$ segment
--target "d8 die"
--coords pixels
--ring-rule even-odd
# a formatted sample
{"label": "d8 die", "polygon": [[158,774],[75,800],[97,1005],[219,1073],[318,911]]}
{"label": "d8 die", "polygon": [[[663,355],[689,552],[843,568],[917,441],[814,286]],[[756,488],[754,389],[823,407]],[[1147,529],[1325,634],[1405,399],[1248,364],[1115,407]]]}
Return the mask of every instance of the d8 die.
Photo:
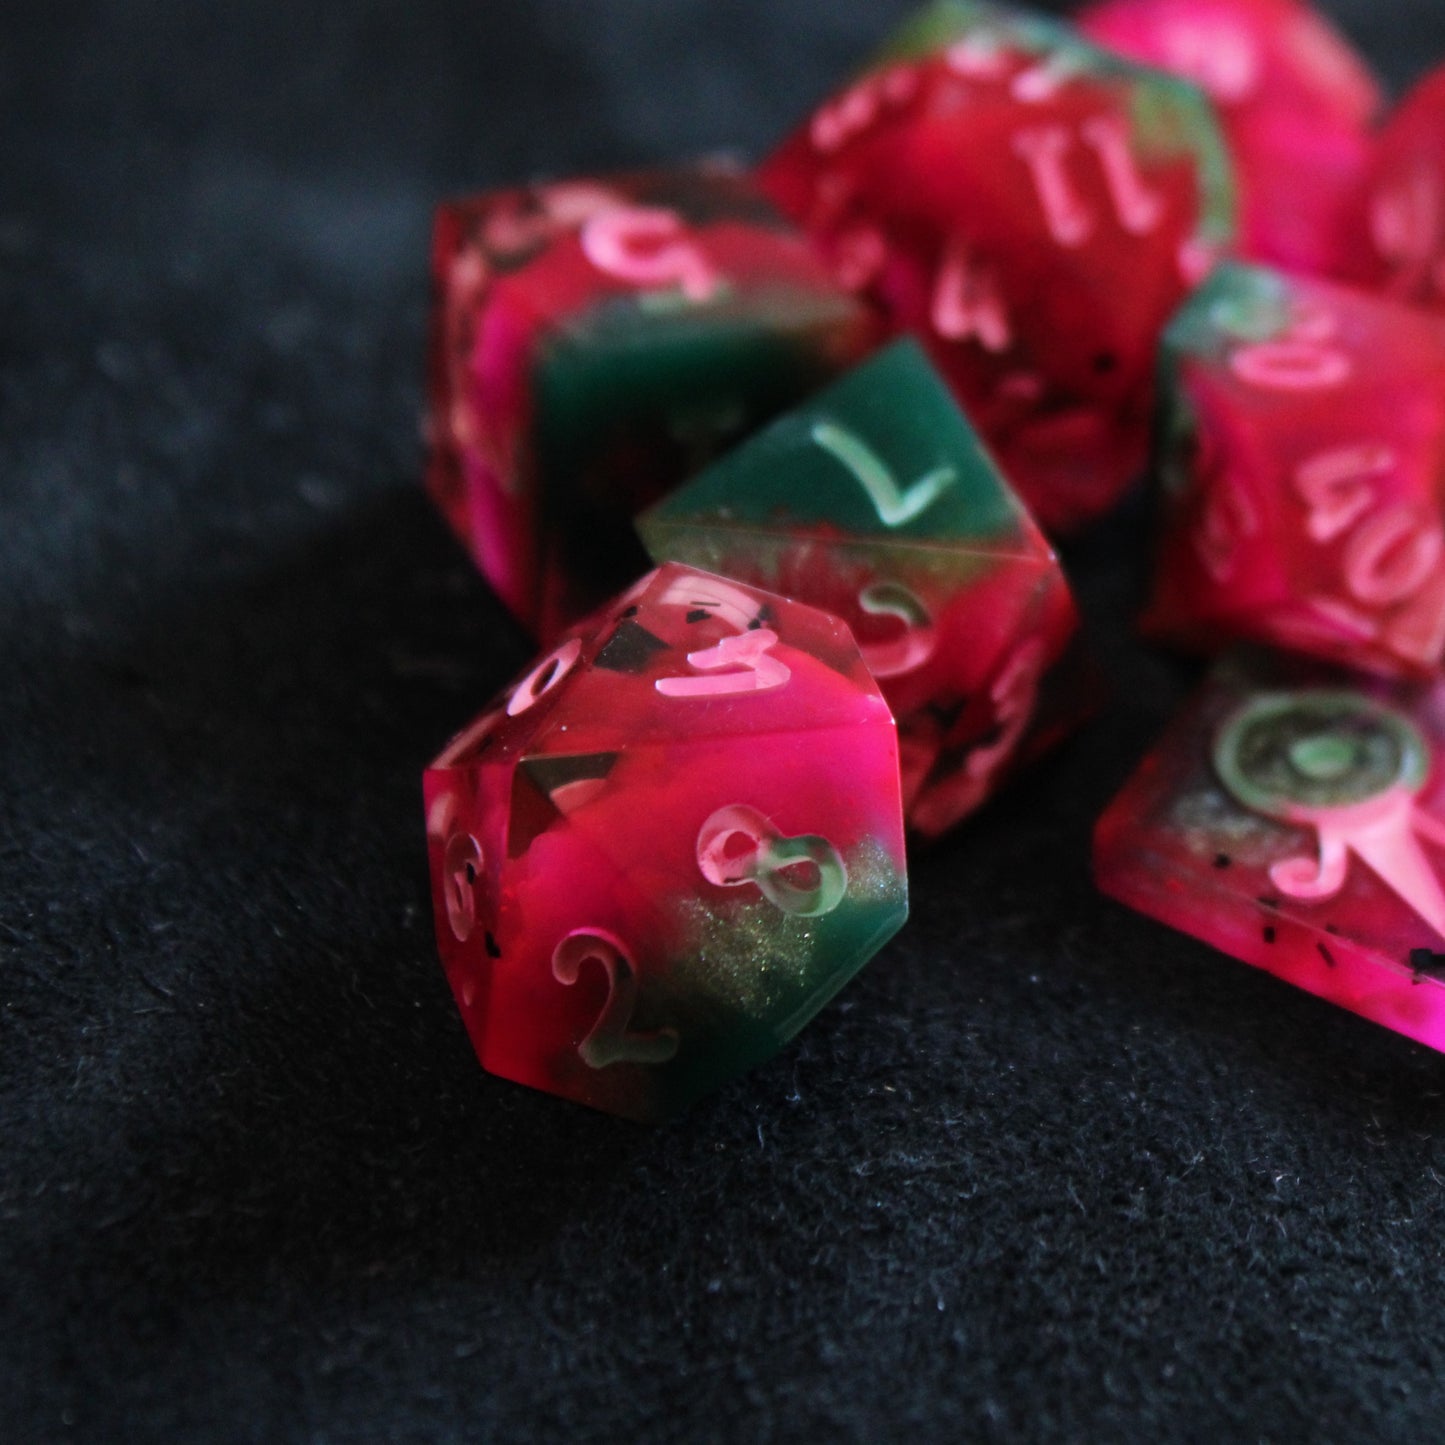
{"label": "d8 die", "polygon": [[1437,1049],[1445,1049],[1445,813],[1445,686],[1369,681],[1306,661],[1259,655],[1239,655],[1224,662],[1099,823],[1095,841],[1095,872],[1102,890],[1132,907],[1333,1002]]}
{"label": "d8 die", "polygon": [[1235,165],[1241,205],[1240,253],[1251,258],[1318,273],[1336,271],[1344,262],[1342,226],[1369,161],[1371,128],[1383,102],[1381,88],[1363,60],[1325,19],[1302,0],[1107,0],[1082,12],[1077,23],[1086,35],[1114,51],[1198,82],[1216,105]]}
{"label": "d8 die", "polygon": [[633,513],[755,426],[823,383],[872,344],[873,323],[862,307],[837,287],[804,241],[745,179],[722,170],[701,168],[502,191],[439,209],[433,259],[437,297],[432,340],[429,489],[503,600],[546,643],[646,565],[630,526]]}
{"label": "d8 die", "polygon": [[1441,524],[1445,479],[1445,321],[1342,288],[1252,268],[1225,266],[1185,307],[1166,335],[1159,465],[1165,491],[1163,532],[1155,590],[1144,628],[1158,638],[1206,648],[1242,636],[1382,671],[1424,673],[1437,667],[1445,650],[1445,536]]}
{"label": "d8 die", "polygon": [[900,342],[764,430],[639,518],[639,529],[655,560],[678,560],[786,594],[835,613],[849,623],[899,722],[907,821],[925,837],[938,834],[986,801],[1006,771],[1030,723],[1043,675],[1061,654],[1077,622],[1072,599],[1055,556],[915,343]]}
{"label": "d8 die", "polygon": [[1445,67],[1440,67],[1425,78],[1401,105],[1377,139],[1373,164],[1358,206],[1355,225],[1350,233],[1352,262],[1343,274],[1412,304],[1445,310]]}
{"label": "d8 die", "polygon": [[894,723],[845,626],[825,613],[674,564],[661,568],[571,633],[426,771],[425,790],[437,936],[444,965],[482,1065],[503,1077],[636,1119],[657,1119],[776,1051],[804,1025],[903,923],[908,905]]}
{"label": "d8 die", "polygon": [[1190,85],[1106,55],[1062,25],[960,0],[928,10],[862,78],[821,108],[761,169],[763,184],[785,211],[810,229],[844,281],[876,301],[896,326],[917,333],[1028,505],[1047,529],[1072,528],[1107,509],[1120,495],[1146,456],[1154,348],[1167,317],[1232,237],[1232,190],[1222,141],[1206,99]]}

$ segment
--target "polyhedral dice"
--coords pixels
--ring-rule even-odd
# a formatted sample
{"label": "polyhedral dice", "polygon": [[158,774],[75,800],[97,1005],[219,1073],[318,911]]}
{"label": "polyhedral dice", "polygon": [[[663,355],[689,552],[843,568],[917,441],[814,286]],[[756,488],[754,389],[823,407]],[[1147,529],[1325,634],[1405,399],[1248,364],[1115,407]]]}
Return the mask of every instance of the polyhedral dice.
{"label": "polyhedral dice", "polygon": [[1313,273],[1335,273],[1343,263],[1342,226],[1369,159],[1371,127],[1382,105],[1381,88],[1363,60],[1325,19],[1301,0],[1104,0],[1078,16],[1083,33],[1112,50],[1196,81],[1215,102],[1234,161],[1240,196],[1240,253],[1247,257]]}
{"label": "polyhedral dice", "polygon": [[977,808],[997,788],[1029,726],[1044,673],[1061,655],[1077,622],[1070,591],[1052,551],[915,343],[896,343],[755,436],[639,517],[638,528],[655,560],[678,560],[805,601],[847,621],[898,720],[907,821],[922,835],[935,836]]}
{"label": "polyhedral dice", "polygon": [[819,611],[680,565],[655,571],[564,638],[431,765],[424,784],[437,937],[446,971],[479,1059],[494,1074],[642,1121],[661,1117],[780,1049],[904,923],[907,897],[897,744],[893,720],[844,623]]}
{"label": "polyhedral dice", "polygon": [[507,190],[442,207],[437,214],[433,262],[437,296],[432,339],[429,489],[505,604],[545,642],[640,572],[646,563],[631,527],[632,514],[742,435],[830,378],[872,345],[874,324],[861,305],[837,287],[805,241],[744,178],[719,168],[697,168]]}
{"label": "polyhedral dice", "polygon": [[1445,1049],[1445,782],[1445,686],[1368,680],[1306,661],[1260,655],[1236,656],[1224,662],[1102,819],[1095,837],[1095,871],[1102,891],[1140,911],[1309,991],[1437,1049]]}
{"label": "polyhedral dice", "polygon": [[1342,288],[1255,268],[1223,266],[1183,309],[1165,337],[1159,455],[1165,513],[1153,599],[1143,624],[1153,637],[1207,650],[1233,638],[1249,638],[1379,671],[1424,674],[1439,667],[1445,646],[1445,320]]}
{"label": "polyhedral dice", "polygon": [[842,281],[877,301],[895,326],[917,334],[1035,515],[1047,529],[1070,529],[1108,509],[1144,461],[1152,400],[1152,364],[1159,333],[1178,302],[1234,237],[1228,158],[1207,100],[1184,81],[1139,68],[1094,48],[1064,25],[965,0],[943,0],[900,35],[871,70],[828,102],[768,160],[759,175],[770,195],[815,236]]}
{"label": "polyhedral dice", "polygon": [[1350,233],[1351,257],[1344,275],[1413,304],[1445,310],[1445,66],[1428,75],[1403,102],[1377,139],[1373,166],[1356,208],[1356,225]]}

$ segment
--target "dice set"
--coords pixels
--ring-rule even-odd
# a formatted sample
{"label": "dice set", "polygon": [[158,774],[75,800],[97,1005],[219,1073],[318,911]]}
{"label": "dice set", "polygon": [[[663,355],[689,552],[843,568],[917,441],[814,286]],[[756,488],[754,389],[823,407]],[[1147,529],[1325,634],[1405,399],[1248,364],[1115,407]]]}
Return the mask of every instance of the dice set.
{"label": "dice set", "polygon": [[1051,541],[1110,510],[1145,467],[1156,480],[1159,540],[1145,635],[1190,650],[1231,652],[1097,826],[1093,862],[1105,894],[1411,1037],[1445,1050],[1445,618],[1445,87],[1437,72],[1377,130],[1383,94],[1362,59],[1302,0],[1099,0],[1070,24],[977,0],[934,0],[750,173],[710,163],[517,187],[441,206],[434,233],[428,485],[440,511],[542,654],[425,771],[426,823],[438,951],[479,1060],[496,1075],[635,1120],[661,1120],[784,1046],[905,923],[906,849],[943,838],[1094,708],[1074,650],[1078,610]]}

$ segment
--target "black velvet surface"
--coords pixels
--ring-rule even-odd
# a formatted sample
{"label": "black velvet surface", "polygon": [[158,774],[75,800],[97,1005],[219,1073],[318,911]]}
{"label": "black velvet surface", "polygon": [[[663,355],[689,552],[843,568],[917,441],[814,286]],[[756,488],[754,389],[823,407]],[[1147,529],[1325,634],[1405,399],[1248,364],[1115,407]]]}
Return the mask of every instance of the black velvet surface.
{"label": "black velvet surface", "polygon": [[[1100,899],[1088,880],[1089,827],[1183,694],[1190,669],[1138,646],[1125,629],[1140,589],[1145,512],[1137,503],[1068,554],[1117,696],[1107,717],[914,869],[912,924],[788,1051],[669,1126],[647,1132],[485,1076],[476,1065],[433,953],[418,773],[528,651],[420,494],[418,429],[430,206],[456,190],[727,148],[757,155],[905,10],[896,0],[291,0],[9,0],[0,19],[0,1309],[0,1436],[18,1441],[1239,1440],[1438,1438],[1442,1411],[1445,1062]],[[1341,0],[1329,6],[1397,88],[1445,51],[1438,0]]]}

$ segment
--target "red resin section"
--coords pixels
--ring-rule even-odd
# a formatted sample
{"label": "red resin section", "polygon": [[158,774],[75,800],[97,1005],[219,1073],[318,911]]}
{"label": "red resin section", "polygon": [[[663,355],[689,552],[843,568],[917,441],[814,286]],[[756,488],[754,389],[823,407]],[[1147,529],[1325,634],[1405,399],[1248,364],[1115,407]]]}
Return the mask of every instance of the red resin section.
{"label": "red resin section", "polygon": [[1445,66],[1433,71],[1405,99],[1377,140],[1374,163],[1357,206],[1351,237],[1351,263],[1344,274],[1405,302],[1445,310]]}
{"label": "red resin section", "polygon": [[1302,661],[1261,655],[1232,657],[1220,668],[1100,821],[1095,838],[1095,871],[1101,890],[1128,905],[1310,992],[1436,1049],[1445,1049],[1445,801],[1445,686],[1368,681]]}
{"label": "red resin section", "polygon": [[1231,238],[1227,178],[1208,170],[1190,144],[1197,126],[1206,149],[1220,146],[1204,103],[1178,87],[1161,104],[1181,103],[1166,145],[1142,139],[1135,120],[1149,109],[1135,73],[1076,41],[1071,48],[1008,44],[985,32],[920,57],[883,65],[828,102],[765,163],[759,175],[767,192],[817,239],[840,280],[878,304],[896,329],[917,335],[1035,516],[1050,531],[1074,529],[1111,507],[1144,461],[1152,402],[1152,361],[1159,333],[1173,309]]}
{"label": "red resin section", "polygon": [[432,252],[436,299],[431,346],[428,490],[505,603],[545,644],[646,565],[629,529],[631,515],[734,441],[862,355],[875,339],[874,319],[840,290],[808,247],[746,179],[722,170],[702,168],[506,190],[444,206],[437,213]]}
{"label": "red resin section", "polygon": [[809,608],[674,564],[660,569],[565,637],[434,763],[424,778],[438,948],[479,1059],[494,1074],[641,1121],[660,1118],[780,1049],[901,925],[907,909],[896,737],[890,715],[843,624]]}
{"label": "red resin section", "polygon": [[1342,227],[1371,156],[1371,128],[1383,105],[1382,89],[1362,58],[1313,8],[1296,0],[1108,0],[1083,11],[1077,21],[1083,33],[1111,50],[1195,81],[1216,104],[1235,165],[1240,195],[1240,253],[1246,257],[1309,272],[1334,275],[1347,263]]}
{"label": "red resin section", "polygon": [[1440,666],[1445,642],[1445,326],[1432,317],[1334,286],[1225,266],[1182,314],[1165,344],[1167,388],[1160,460],[1167,495],[1153,600],[1142,625],[1152,637],[1208,650],[1244,637],[1386,673],[1430,675]]}

